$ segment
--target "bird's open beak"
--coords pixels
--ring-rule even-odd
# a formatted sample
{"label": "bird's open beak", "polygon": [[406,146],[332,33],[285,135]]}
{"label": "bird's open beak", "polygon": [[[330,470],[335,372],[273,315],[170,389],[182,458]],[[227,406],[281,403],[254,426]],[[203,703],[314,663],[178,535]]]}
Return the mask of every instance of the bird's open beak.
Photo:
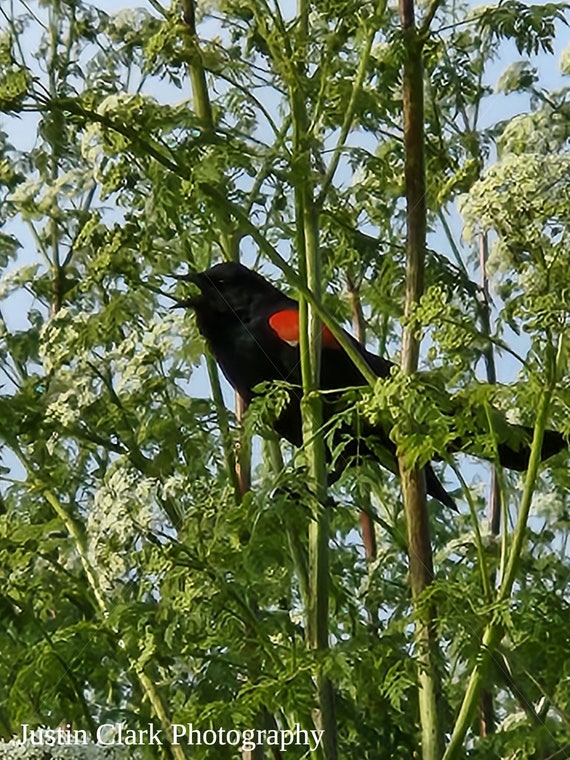
{"label": "bird's open beak", "polygon": [[173,309],[178,308],[193,308],[197,306],[202,296],[202,279],[203,277],[201,273],[195,273],[191,272],[183,275],[170,275],[173,279],[185,282],[189,282],[196,286],[200,292],[192,296],[182,299],[176,299],[174,304],[170,307]]}

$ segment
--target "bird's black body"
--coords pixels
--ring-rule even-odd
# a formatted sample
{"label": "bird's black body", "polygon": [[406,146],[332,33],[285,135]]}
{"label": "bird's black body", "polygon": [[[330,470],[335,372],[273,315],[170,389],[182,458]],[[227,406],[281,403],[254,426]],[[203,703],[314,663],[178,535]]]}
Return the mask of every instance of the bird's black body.
{"label": "bird's black body", "polygon": [[[296,308],[297,304],[260,276],[241,265],[228,263],[216,266],[204,273],[191,276],[192,280],[201,288],[201,295],[189,300],[196,312],[198,327],[229,383],[248,403],[253,399],[253,387],[264,381],[285,380],[294,383],[300,379],[295,371],[289,376],[288,367],[294,363],[294,349],[279,339],[269,325],[268,321],[272,313],[284,309]],[[247,277],[247,288],[243,282]]]}
{"label": "bird's black body", "polygon": [[[300,403],[301,373],[298,340],[288,327],[298,310],[298,304],[258,274],[238,263],[222,263],[204,272],[183,277],[199,286],[200,294],[178,303],[195,309],[198,327],[225,376],[234,389],[249,403],[254,397],[254,388],[264,382],[284,381],[298,388],[292,391],[289,404],[275,424],[276,433],[298,447],[302,442]],[[366,385],[366,381],[347,354],[327,331],[323,335],[321,365],[321,390],[331,391]],[[365,425],[361,431],[363,442],[353,432],[354,444],[345,449],[346,460],[373,454],[374,448],[366,445],[366,437],[373,435],[382,448],[395,457],[395,446],[389,437],[389,431]],[[512,469],[523,470],[528,465],[529,448],[527,444],[516,449],[502,443],[498,448],[501,462]],[[378,377],[389,376],[392,363],[372,353],[347,334],[359,352]],[[425,471],[427,493],[448,506],[455,508],[454,502],[438,480],[431,466],[427,464]],[[561,435],[548,430],[543,448],[543,458],[550,456],[565,446]],[[324,394],[324,414],[325,421],[334,411],[335,394]]]}

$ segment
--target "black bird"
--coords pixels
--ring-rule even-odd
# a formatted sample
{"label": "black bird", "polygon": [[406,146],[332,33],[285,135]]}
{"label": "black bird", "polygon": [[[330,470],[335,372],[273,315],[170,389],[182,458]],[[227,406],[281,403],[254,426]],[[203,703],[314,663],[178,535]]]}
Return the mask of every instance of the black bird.
{"label": "black bird", "polygon": [[[255,396],[254,388],[264,382],[284,381],[292,385],[289,403],[274,424],[277,433],[295,446],[302,445],[301,415],[300,410],[301,390],[298,303],[257,273],[238,263],[221,263],[204,272],[184,275],[177,278],[195,283],[201,294],[177,302],[177,306],[194,308],[198,327],[226,378],[233,388],[249,403]],[[324,391],[339,390],[338,394],[326,393],[323,397],[323,414],[325,422],[336,412],[341,389],[367,385],[366,380],[327,327],[323,325],[320,387]],[[363,421],[358,435],[351,430],[352,440],[344,450],[344,460],[347,464],[366,456],[378,459],[393,472],[397,472],[396,447],[389,435],[390,431]],[[499,462],[508,468],[521,471],[528,467],[532,430],[508,423],[503,418],[501,426],[508,431],[508,441],[498,443]],[[393,363],[371,352],[346,333],[348,338],[378,377],[388,377]],[[424,467],[427,493],[450,508],[456,509],[455,502],[440,483],[431,465]],[[561,433],[546,430],[541,456],[545,460],[565,447]],[[459,442],[452,450],[462,450],[469,447]]]}

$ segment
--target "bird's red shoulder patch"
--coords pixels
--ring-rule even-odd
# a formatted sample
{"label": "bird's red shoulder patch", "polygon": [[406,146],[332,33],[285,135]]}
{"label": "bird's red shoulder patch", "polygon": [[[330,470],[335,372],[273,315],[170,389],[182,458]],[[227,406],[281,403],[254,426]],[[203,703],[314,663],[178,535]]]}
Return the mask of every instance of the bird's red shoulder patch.
{"label": "bird's red shoulder patch", "polygon": [[280,339],[292,346],[297,346],[299,343],[299,314],[297,310],[291,309],[286,309],[272,314],[268,321],[270,326]]}
{"label": "bird's red shoulder patch", "polygon": [[[299,314],[297,309],[286,309],[274,313],[269,319],[269,325],[281,340],[294,347],[299,344]],[[322,343],[324,347],[331,348],[339,348],[338,342],[329,329],[323,324],[322,335]]]}

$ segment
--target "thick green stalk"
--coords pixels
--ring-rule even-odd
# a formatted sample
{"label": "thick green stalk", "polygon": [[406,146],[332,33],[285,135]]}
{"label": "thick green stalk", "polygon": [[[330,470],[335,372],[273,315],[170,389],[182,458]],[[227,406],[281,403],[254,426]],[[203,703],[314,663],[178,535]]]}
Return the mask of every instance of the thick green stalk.
{"label": "thick green stalk", "polygon": [[98,607],[104,616],[108,615],[107,607],[99,582],[97,573],[90,561],[88,555],[86,539],[83,527],[68,511],[52,491],[44,490],[44,497],[65,526],[74,543],[90,587],[95,597]]}
{"label": "thick green stalk", "polygon": [[[329,514],[327,507],[327,472],[325,446],[322,434],[322,402],[318,391],[320,374],[321,320],[301,297],[300,324],[300,345],[303,386],[302,413],[304,446],[309,470],[309,480],[319,506],[309,525],[308,550],[308,581],[307,642],[309,647],[317,652],[324,652],[329,646],[329,537],[330,533]],[[306,280],[309,288],[320,299],[321,279],[320,257],[318,237],[318,213],[312,205],[307,189],[308,183],[299,188],[301,216],[305,243],[304,255]],[[323,743],[325,760],[337,760],[337,746],[334,692],[330,679],[318,673],[317,684],[320,713],[317,722],[324,731]]]}
{"label": "thick green stalk", "polygon": [[[194,0],[183,0],[183,17],[186,28],[186,44],[189,54],[189,62],[188,67],[195,110],[206,136],[210,138],[215,134],[215,125],[202,57],[196,30]],[[237,455],[231,446],[227,413],[219,387],[219,376],[217,368],[211,360],[208,364],[208,372],[215,399],[224,449],[224,454],[229,475],[238,501],[243,493],[250,489],[251,481],[251,449],[250,440],[243,430]],[[230,233],[230,217],[223,208],[220,215],[221,227],[220,243],[226,260],[239,260],[239,253],[236,243],[238,239]],[[241,425],[248,406],[236,392],[236,417]]]}
{"label": "thick green stalk", "polygon": [[[322,325],[320,319],[301,292],[299,304],[300,338],[300,352],[303,393],[301,405],[304,450],[307,458],[310,486],[319,505],[309,525],[308,550],[308,592],[306,618],[307,645],[317,653],[326,651],[329,644],[329,515],[327,507],[327,472],[325,446],[322,434],[322,401],[318,391],[320,384],[321,341]],[[300,29],[298,45],[300,61],[291,78],[290,89],[293,117],[293,160],[297,168],[297,179],[295,187],[295,200],[298,250],[300,271],[308,289],[320,300],[322,285],[321,257],[319,246],[319,214],[312,181],[310,142],[305,94],[306,80],[304,61],[308,31],[309,7],[307,0],[299,0],[299,17]],[[327,760],[337,760],[337,745],[334,691],[330,679],[317,672],[319,712],[316,722],[319,728],[324,729],[324,755]]]}
{"label": "thick green stalk", "polygon": [[536,479],[541,461],[542,444],[546,427],[552,392],[552,386],[550,385],[545,388],[539,402],[531,452],[518,519],[509,553],[509,557],[504,575],[501,580],[497,599],[499,603],[507,600],[510,596],[526,535],[526,530]]}
{"label": "thick green stalk", "polygon": [[[186,28],[186,45],[189,55],[189,61],[188,68],[192,91],[194,108],[199,119],[205,136],[211,139],[215,133],[215,126],[205,72],[195,24],[195,0],[183,0],[183,17]],[[229,260],[238,260],[238,253],[235,249],[233,238],[230,232],[230,221],[226,212],[222,208],[221,244],[225,257]]]}
{"label": "thick green stalk", "polygon": [[425,760],[437,760],[441,759],[443,741],[441,736],[439,710],[440,690],[439,661],[435,621],[435,611],[431,604],[427,605],[422,600],[423,593],[433,581],[433,567],[427,511],[425,507],[425,488],[422,475],[415,470],[404,467],[401,472],[407,528],[408,548],[412,594],[416,615],[416,652],[419,708],[421,728],[422,756]]}
{"label": "thick green stalk", "polygon": [[[328,644],[328,562],[329,522],[328,511],[324,506],[327,496],[327,478],[326,457],[323,436],[319,433],[322,429],[322,403],[318,392],[320,372],[321,321],[305,303],[302,311],[300,337],[301,365],[303,384],[302,412],[304,445],[308,464],[310,484],[320,508],[309,526],[309,601],[307,625],[309,646],[316,649],[326,648]],[[305,244],[305,266],[308,285],[313,290],[320,287],[320,271],[316,219],[311,218],[310,209],[301,201]]]}
{"label": "thick green stalk", "polygon": [[189,73],[190,77],[195,109],[204,129],[209,132],[213,132],[213,119],[211,106],[204,69],[202,63],[201,53],[196,32],[195,15],[195,9],[193,0],[183,0],[183,17],[188,32],[187,47],[190,53]]}
{"label": "thick green stalk", "polygon": [[[439,654],[433,605],[422,603],[423,594],[433,580],[433,561],[423,471],[417,466],[410,466],[403,456],[399,460],[406,520],[412,596],[416,615],[417,675],[423,760],[440,760],[443,749],[443,737],[440,725],[439,707],[440,693]],[[405,176],[407,211],[407,242],[405,316],[409,317],[422,296],[424,285],[424,267],[426,240],[426,191],[424,149],[424,125],[422,44],[418,37],[415,22],[413,0],[399,0],[400,21],[404,32],[405,50],[403,85]],[[417,372],[419,352],[419,340],[412,326],[407,324],[403,333],[402,368],[407,375]]]}
{"label": "thick green stalk", "polygon": [[[527,523],[541,458],[542,444],[546,427],[553,385],[549,383],[540,397],[529,462],[517,525],[514,534],[506,567],[497,596],[497,604],[501,605],[509,601],[526,535]],[[442,760],[453,760],[464,755],[463,744],[465,736],[471,724],[480,695],[490,660],[503,636],[503,629],[499,619],[494,619],[486,626],[483,636],[480,651],[474,668],[469,679],[462,705],[448,746]]]}

